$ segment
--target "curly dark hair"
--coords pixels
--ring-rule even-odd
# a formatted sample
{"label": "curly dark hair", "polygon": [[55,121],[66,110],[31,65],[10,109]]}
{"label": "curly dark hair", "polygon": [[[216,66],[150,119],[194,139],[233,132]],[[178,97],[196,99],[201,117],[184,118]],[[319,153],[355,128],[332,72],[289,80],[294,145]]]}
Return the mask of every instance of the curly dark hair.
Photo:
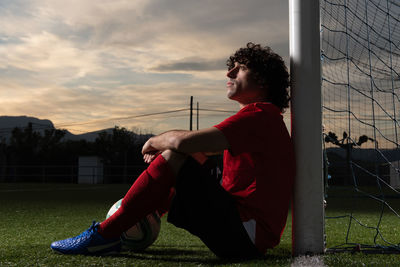
{"label": "curly dark hair", "polygon": [[255,44],[250,41],[245,47],[238,50],[231,56],[229,58],[226,63],[229,70],[233,68],[235,63],[244,64],[251,72],[253,77],[267,92],[267,100],[275,105],[283,112],[289,105],[289,101],[290,99],[288,89],[290,85],[288,70],[281,56],[273,52],[271,48],[267,46],[263,47],[259,44]]}

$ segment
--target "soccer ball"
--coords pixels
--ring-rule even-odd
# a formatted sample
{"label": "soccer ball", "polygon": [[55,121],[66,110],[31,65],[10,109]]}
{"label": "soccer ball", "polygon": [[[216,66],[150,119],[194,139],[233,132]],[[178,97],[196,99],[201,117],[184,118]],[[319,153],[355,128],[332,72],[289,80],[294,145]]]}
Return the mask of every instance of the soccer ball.
{"label": "soccer ball", "polygon": [[[161,225],[160,217],[157,212],[155,212],[146,216],[146,217],[126,231],[121,235],[122,247],[123,250],[137,251],[141,251],[145,249],[154,243],[157,238],[160,231]],[[121,205],[122,198],[111,207],[107,214],[106,218],[110,217],[113,214],[118,210]]]}

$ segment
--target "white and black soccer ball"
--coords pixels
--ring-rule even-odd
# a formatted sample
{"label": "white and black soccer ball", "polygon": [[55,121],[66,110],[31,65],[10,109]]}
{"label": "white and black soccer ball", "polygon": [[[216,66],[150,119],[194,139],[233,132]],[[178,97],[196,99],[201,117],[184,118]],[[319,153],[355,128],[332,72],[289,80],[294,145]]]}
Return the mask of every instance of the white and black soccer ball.
{"label": "white and black soccer ball", "polygon": [[[157,212],[155,212],[146,216],[146,217],[126,231],[121,235],[122,247],[123,250],[137,251],[141,251],[145,249],[154,243],[158,236],[160,231],[161,225],[160,217]],[[122,199],[118,200],[109,210],[106,217],[107,218],[114,214],[118,210],[121,205]]]}

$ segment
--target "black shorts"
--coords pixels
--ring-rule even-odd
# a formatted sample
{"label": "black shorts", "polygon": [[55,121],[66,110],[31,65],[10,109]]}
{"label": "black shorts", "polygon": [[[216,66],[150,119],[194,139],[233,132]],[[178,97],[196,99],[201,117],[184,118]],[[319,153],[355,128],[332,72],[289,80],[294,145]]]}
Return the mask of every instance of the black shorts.
{"label": "black shorts", "polygon": [[172,202],[168,215],[168,221],[178,227],[182,228],[199,237],[211,251],[219,257],[236,259],[239,258],[253,258],[262,256],[250,239],[243,225],[236,207],[234,199],[225,191],[216,178],[215,175],[211,175],[211,165],[209,161],[202,165],[189,156],[177,177],[176,190],[176,194]]}

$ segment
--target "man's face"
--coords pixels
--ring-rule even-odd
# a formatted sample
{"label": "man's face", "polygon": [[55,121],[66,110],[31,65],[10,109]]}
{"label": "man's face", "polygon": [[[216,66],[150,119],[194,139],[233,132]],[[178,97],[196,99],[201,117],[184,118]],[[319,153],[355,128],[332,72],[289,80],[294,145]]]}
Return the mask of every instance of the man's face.
{"label": "man's face", "polygon": [[262,96],[262,90],[260,85],[252,78],[251,71],[244,64],[240,64],[236,62],[235,63],[234,67],[227,72],[227,77],[230,79],[227,83],[227,97],[230,99],[235,100],[244,105],[247,104],[258,101]]}

